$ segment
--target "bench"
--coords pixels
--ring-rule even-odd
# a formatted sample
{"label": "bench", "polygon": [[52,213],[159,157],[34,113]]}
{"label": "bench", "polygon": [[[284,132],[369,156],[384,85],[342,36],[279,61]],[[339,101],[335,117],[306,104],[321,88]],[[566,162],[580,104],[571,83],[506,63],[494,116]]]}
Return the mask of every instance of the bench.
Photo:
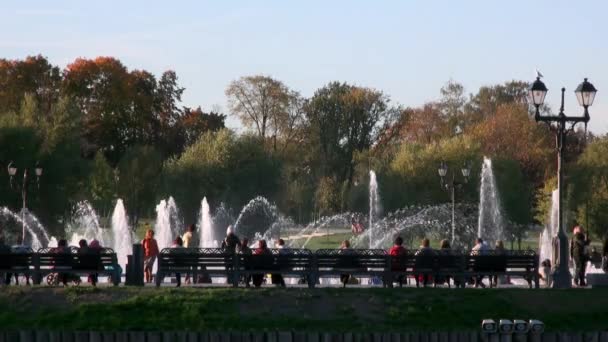
{"label": "bench", "polygon": [[313,253],[307,249],[295,249],[285,248],[283,249],[269,249],[270,253],[265,255],[237,254],[239,267],[237,277],[240,275],[247,277],[254,274],[279,274],[283,276],[295,276],[305,280],[310,288],[314,287],[316,279],[313,278]]}
{"label": "bench", "polygon": [[534,283],[534,288],[539,288],[539,257],[533,250],[521,251],[514,251],[508,250],[502,251],[488,250],[486,251],[477,251],[465,257],[464,275],[467,279],[472,277],[495,276],[516,276],[523,277],[528,283],[531,289]]}
{"label": "bench", "polygon": [[[24,251],[20,249],[8,248],[0,253],[0,274],[22,274],[28,276],[33,276],[35,272],[34,262],[36,255],[31,249]],[[4,282],[4,279],[0,280]]]}
{"label": "bench", "polygon": [[238,284],[238,278],[233,276],[235,272],[236,259],[235,254],[220,248],[163,248],[158,256],[158,267],[155,279],[156,287],[160,286],[166,276],[177,273],[190,274],[196,279],[198,275],[209,276],[226,276],[235,288]]}
{"label": "bench", "polygon": [[[439,284],[445,282],[451,287],[450,279],[455,284],[463,284],[461,279],[462,275],[464,258],[462,254],[446,250],[440,250],[426,251],[421,253],[415,250],[413,251],[408,250],[404,254],[397,256],[389,256],[389,279],[398,281],[400,287],[402,286],[404,278],[408,276],[413,276],[417,287],[419,287],[420,277],[425,277],[432,278],[434,288]],[[392,286],[392,280],[389,286]]]}
{"label": "bench", "polygon": [[344,288],[352,275],[360,276],[378,277],[382,280],[384,288],[389,286],[390,279],[387,278],[389,268],[387,255],[386,251],[379,249],[319,249],[314,254],[315,262],[314,279],[318,280],[323,277],[340,275]]}
{"label": "bench", "polygon": [[33,265],[35,269],[34,274],[34,283],[39,285],[45,276],[57,274],[93,275],[100,274],[104,274],[110,277],[113,284],[118,285],[121,280],[120,266],[118,265],[116,253],[111,248],[103,248],[99,250],[91,250],[86,253],[79,253],[77,247],[70,246],[65,253],[59,253],[55,252],[55,248],[42,248],[35,254]]}

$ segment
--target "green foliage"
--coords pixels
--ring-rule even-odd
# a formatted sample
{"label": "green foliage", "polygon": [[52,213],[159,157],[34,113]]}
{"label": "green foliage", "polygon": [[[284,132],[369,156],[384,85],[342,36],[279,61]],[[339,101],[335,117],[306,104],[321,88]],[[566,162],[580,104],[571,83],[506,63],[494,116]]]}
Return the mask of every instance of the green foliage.
{"label": "green foliage", "polygon": [[386,181],[380,183],[385,205],[389,211],[406,205],[417,204],[431,204],[449,202],[449,195],[440,187],[440,178],[438,174],[438,167],[443,160],[449,166],[448,176],[450,180],[453,171],[456,181],[463,182],[461,169],[467,161],[472,163],[471,176],[469,182],[463,185],[462,190],[459,194],[458,202],[474,202],[477,197],[478,181],[477,176],[479,172],[481,160],[478,144],[465,134],[426,145],[407,143],[403,143],[393,162],[387,175]]}
{"label": "green foliage", "polygon": [[608,137],[605,136],[590,143],[582,154],[572,170],[572,176],[568,178],[572,185],[572,190],[570,204],[571,210],[575,211],[578,221],[588,228],[596,237],[602,238],[608,235],[608,160],[606,157],[608,154]]}
{"label": "green foliage", "polygon": [[88,181],[90,198],[95,208],[97,208],[103,212],[108,212],[110,208],[112,200],[113,200],[116,194],[117,187],[114,170],[109,165],[103,153],[99,152],[95,156]]}
{"label": "green foliage", "polygon": [[225,129],[217,132],[208,132],[202,135],[197,142],[185,150],[180,157],[169,160],[164,167],[165,194],[174,196],[183,209],[184,214],[189,221],[195,220],[195,215],[187,213],[197,213],[202,198],[206,196],[216,205],[222,202],[234,207],[240,207],[250,199],[258,195],[270,197],[276,192],[280,177],[280,164],[267,152],[257,137],[245,136],[238,137],[233,133]]}
{"label": "green foliage", "polygon": [[126,205],[129,209],[130,215],[134,218],[133,222],[135,223],[144,210],[153,206],[157,195],[157,184],[159,183],[162,167],[162,159],[160,153],[150,146],[135,146],[128,149],[118,164],[118,196],[124,200]]}

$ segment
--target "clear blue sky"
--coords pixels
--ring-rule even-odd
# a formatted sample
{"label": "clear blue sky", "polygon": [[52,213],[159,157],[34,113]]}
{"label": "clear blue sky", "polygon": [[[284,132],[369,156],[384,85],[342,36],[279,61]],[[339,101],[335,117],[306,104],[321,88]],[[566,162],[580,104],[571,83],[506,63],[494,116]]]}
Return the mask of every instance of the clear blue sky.
{"label": "clear blue sky", "polygon": [[[547,100],[555,109],[559,106],[559,88],[567,87],[566,110],[571,114],[580,113],[573,91],[583,77],[589,77],[599,91],[591,111],[591,130],[597,133],[608,133],[608,0],[567,1],[557,0],[462,1],[355,1],[307,1],[108,1],[29,0],[25,1],[6,1],[0,4],[0,57],[13,59],[40,53],[62,67],[78,57],[115,56],[130,68],[143,68],[158,75],[166,69],[175,69],[186,91],[183,104],[208,109],[218,105],[226,110],[225,88],[230,81],[244,75],[265,74],[279,79],[306,96],[333,79],[384,90],[396,102],[408,106],[415,106],[438,98],[440,87],[450,79],[463,83],[468,92],[475,92],[479,87],[515,79],[533,81],[535,67],[540,69],[550,90]],[[229,119],[229,126],[238,127],[237,121]]]}

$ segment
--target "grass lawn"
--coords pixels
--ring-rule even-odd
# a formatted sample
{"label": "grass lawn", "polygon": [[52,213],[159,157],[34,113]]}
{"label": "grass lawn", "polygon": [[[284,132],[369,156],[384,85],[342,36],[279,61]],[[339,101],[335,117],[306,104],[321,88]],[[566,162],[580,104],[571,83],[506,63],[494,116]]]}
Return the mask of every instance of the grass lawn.
{"label": "grass lawn", "polygon": [[303,331],[420,331],[424,330],[443,331],[477,331],[483,318],[506,318],[539,319],[545,322],[548,331],[596,331],[608,329],[608,289],[538,290],[517,289],[491,290],[467,289],[367,289],[363,288],[343,289],[230,289],[186,288],[182,289],[130,288],[90,288],[6,287],[0,293],[0,329],[20,329],[121,330],[217,330],[256,331],[268,329]]}

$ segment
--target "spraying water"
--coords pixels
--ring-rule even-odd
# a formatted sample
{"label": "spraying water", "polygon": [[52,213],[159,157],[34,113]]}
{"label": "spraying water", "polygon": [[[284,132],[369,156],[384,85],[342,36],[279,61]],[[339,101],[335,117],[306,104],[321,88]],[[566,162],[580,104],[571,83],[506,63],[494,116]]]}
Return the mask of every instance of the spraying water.
{"label": "spraying water", "polygon": [[210,247],[217,247],[217,238],[214,233],[213,228],[213,220],[210,213],[210,207],[205,196],[201,202],[201,210],[199,215],[199,219],[200,235],[199,244],[201,248]]}
{"label": "spraying water", "polygon": [[478,236],[488,243],[492,243],[498,240],[504,239],[504,221],[496,181],[493,172],[491,159],[484,157],[481,175],[478,231]]}
{"label": "spraying water", "polygon": [[[13,212],[6,207],[2,207],[0,210],[0,215],[4,217],[12,220],[19,225],[19,234],[10,234],[10,231],[5,233],[8,243],[15,244],[21,244],[21,228],[25,225],[26,233],[24,244],[31,246],[34,251],[47,246],[50,240],[47,233],[37,219],[34,221],[39,225],[36,227],[32,227],[31,217],[35,217],[27,211],[26,215],[17,214]],[[24,225],[23,217],[26,217]]]}
{"label": "spraying water", "polygon": [[77,246],[79,241],[83,239],[90,241],[94,239],[98,240],[102,246],[109,245],[111,238],[107,235],[105,230],[101,227],[98,216],[92,206],[88,201],[84,200],[77,203],[75,209],[71,222],[67,225],[66,233],[73,232],[70,241],[70,245]]}
{"label": "spraying water", "polygon": [[369,191],[369,236],[370,242],[369,247],[372,248],[372,246],[377,244],[377,234],[375,234],[374,224],[374,220],[378,218],[380,213],[380,202],[378,190],[378,185],[376,175],[374,171],[370,169],[369,176],[370,174]]}
{"label": "spraying water", "polygon": [[179,213],[173,197],[171,197],[167,200],[161,200],[159,204],[156,207],[157,216],[155,224],[155,237],[158,243],[159,249],[170,247],[174,238],[179,235],[179,228],[181,225],[181,221],[179,218]]}
{"label": "spraying water", "polygon": [[124,270],[126,270],[125,266],[127,262],[127,255],[132,254],[132,249],[133,239],[131,231],[128,224],[128,219],[122,199],[118,199],[112,215],[112,222],[113,248],[117,255],[118,262]]}
{"label": "spraying water", "polygon": [[553,190],[551,200],[551,206],[549,214],[549,223],[545,227],[541,235],[540,248],[539,254],[541,263],[544,259],[549,259],[554,266],[556,261],[555,259],[554,240],[558,232],[559,228],[557,225],[558,221],[559,207],[559,194],[557,189]]}

